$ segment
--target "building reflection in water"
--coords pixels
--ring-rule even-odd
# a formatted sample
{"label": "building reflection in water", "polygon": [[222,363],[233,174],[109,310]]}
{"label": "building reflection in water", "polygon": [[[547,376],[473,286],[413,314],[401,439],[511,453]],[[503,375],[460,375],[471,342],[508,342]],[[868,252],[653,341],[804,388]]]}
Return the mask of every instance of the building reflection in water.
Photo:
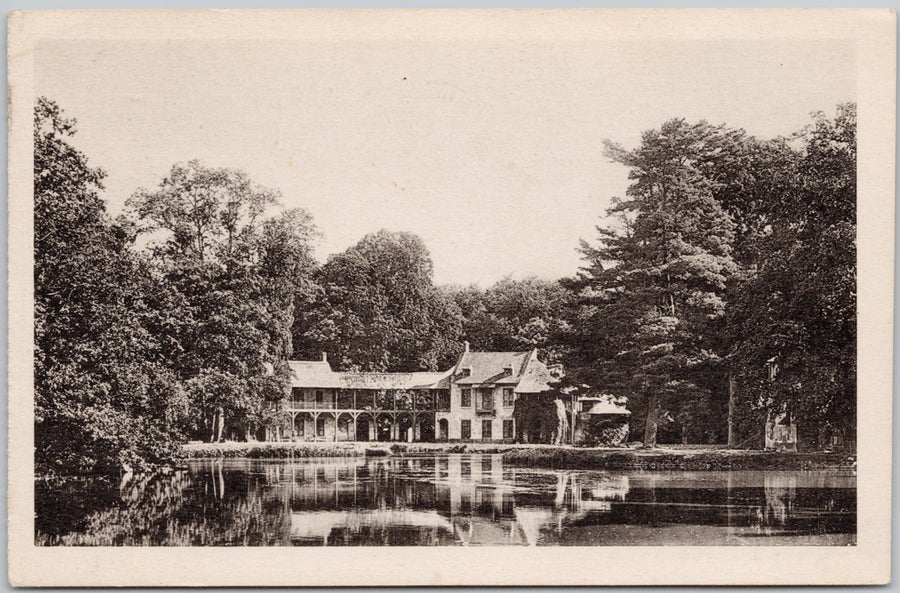
{"label": "building reflection in water", "polygon": [[504,467],[500,455],[456,455],[434,458],[393,458],[381,461],[349,460],[321,461],[267,468],[269,480],[290,484],[291,538],[295,543],[333,545],[385,544],[390,545],[537,545],[543,529],[562,528],[563,523],[586,513],[611,510],[611,502],[624,500],[628,490],[628,476],[595,475],[589,478],[577,472],[541,475],[546,480],[535,479],[534,472],[528,471],[528,479],[517,481],[520,469]]}
{"label": "building reflection in water", "polygon": [[819,471],[781,472],[644,472],[566,471],[503,466],[501,455],[469,455],[413,457],[271,460],[199,460],[188,462],[188,470],[170,474],[131,476],[115,487],[77,483],[62,494],[36,484],[36,541],[41,545],[644,545],[853,545],[856,541],[856,476],[851,472]]}
{"label": "building reflection in water", "polygon": [[288,540],[299,545],[616,545],[653,544],[665,529],[668,544],[716,544],[763,543],[772,536],[813,536],[825,534],[851,534],[839,543],[856,541],[855,476],[836,477],[820,472],[639,472],[565,471],[504,467],[500,455],[469,455],[414,458],[307,460],[277,464],[262,462],[265,488],[278,497],[290,524]]}

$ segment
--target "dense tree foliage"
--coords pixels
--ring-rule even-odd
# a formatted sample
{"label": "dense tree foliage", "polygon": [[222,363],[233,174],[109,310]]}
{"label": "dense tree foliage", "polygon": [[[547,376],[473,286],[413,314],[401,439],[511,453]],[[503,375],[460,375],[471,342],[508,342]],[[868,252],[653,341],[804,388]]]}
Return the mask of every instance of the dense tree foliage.
{"label": "dense tree foliage", "polygon": [[713,195],[713,185],[698,167],[704,143],[717,132],[705,124],[690,125],[682,120],[671,120],[657,130],[644,133],[641,146],[632,152],[608,143],[607,156],[629,167],[632,181],[625,200],[617,200],[610,213],[622,215],[620,227],[601,229],[600,246],[583,250],[592,265],[586,269],[583,281],[590,293],[584,297],[588,305],[584,327],[592,333],[606,330],[596,353],[585,353],[592,377],[585,377],[588,381],[628,395],[645,407],[645,446],[656,445],[657,426],[661,411],[678,409],[703,400],[709,390],[702,378],[722,360],[709,337],[725,313],[724,293],[737,268],[731,255],[735,224]]}
{"label": "dense tree foliage", "polygon": [[277,203],[278,193],[255,185],[240,170],[209,168],[194,160],[186,164],[176,164],[155,191],[140,189],[128,200],[129,208],[156,240],[151,246],[163,278],[180,297],[178,339],[181,352],[174,369],[183,382],[192,413],[186,430],[191,434],[215,441],[223,437],[223,429],[249,439],[260,434],[288,390],[286,360],[290,357],[294,299],[312,272],[311,242],[317,235],[310,216],[305,210],[293,210],[262,220],[266,208]]}
{"label": "dense tree foliage", "polygon": [[295,326],[295,344],[300,355],[316,359],[322,351],[329,353],[335,366],[342,369],[388,371],[434,370],[447,365],[458,355],[460,348],[460,314],[454,302],[432,284],[433,266],[426,245],[414,234],[383,230],[368,235],[344,252],[330,257],[316,275],[317,293]]}
{"label": "dense tree foliage", "polygon": [[70,473],[115,471],[167,459],[177,450],[178,426],[187,413],[184,393],[170,367],[178,352],[173,346],[173,310],[176,298],[164,284],[159,283],[146,259],[133,251],[129,225],[110,221],[98,193],[105,173],[88,165],[87,158],[70,144],[69,138],[75,134],[75,120],[65,118],[57,105],[43,98],[36,103],[34,120],[35,332],[35,461],[39,470]]}
{"label": "dense tree foliage", "polygon": [[456,302],[462,315],[462,333],[474,350],[489,351],[520,351],[538,348],[547,359],[555,361],[561,356],[558,347],[561,338],[569,329],[567,318],[573,302],[572,294],[558,282],[544,281],[534,277],[529,277],[522,280],[504,279],[485,290],[480,289],[477,285],[445,287],[445,291]]}
{"label": "dense tree foliage", "polygon": [[[731,320],[734,373],[741,380],[741,411],[750,412],[773,409],[792,413],[807,430],[806,438],[821,447],[827,443],[821,438],[832,432],[853,440],[856,423],[856,113],[854,105],[841,105],[834,120],[817,113],[812,125],[795,136],[799,146],[780,192],[754,209],[768,224],[756,243],[759,256],[738,288]],[[778,367],[773,382],[764,371],[767,362]]]}
{"label": "dense tree foliage", "polygon": [[[768,411],[790,411],[807,432],[836,431],[851,439],[855,423],[856,292],[855,209],[855,106],[842,105],[833,121],[817,113],[811,126],[791,137],[765,141],[728,127],[672,121],[644,134],[640,148],[631,152],[607,144],[608,156],[629,167],[632,184],[625,199],[615,202],[597,245],[581,244],[586,264],[581,276],[566,284],[579,294],[566,356],[572,381],[630,396],[635,427],[644,426],[646,444],[653,444],[657,418],[666,420],[667,440],[724,441],[729,392],[734,406],[732,422],[741,434],[734,444],[757,444]],[[768,365],[777,366],[775,380],[770,380]]]}

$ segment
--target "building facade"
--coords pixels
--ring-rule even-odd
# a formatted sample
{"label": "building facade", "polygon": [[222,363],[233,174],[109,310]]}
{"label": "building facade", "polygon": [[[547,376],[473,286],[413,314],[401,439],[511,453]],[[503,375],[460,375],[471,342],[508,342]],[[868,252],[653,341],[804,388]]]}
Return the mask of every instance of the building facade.
{"label": "building facade", "polygon": [[514,442],[517,434],[514,413],[516,401],[520,394],[545,392],[549,387],[550,375],[546,365],[537,359],[537,350],[518,352],[472,352],[467,347],[450,374],[450,408],[436,412],[438,440],[457,442]]}
{"label": "building facade", "polygon": [[536,350],[521,352],[471,352],[468,345],[455,366],[444,372],[384,373],[374,372],[334,372],[324,355],[319,361],[289,361],[292,374],[291,395],[287,402],[285,423],[274,430],[270,438],[277,440],[309,441],[468,442],[514,442],[516,433],[514,414],[516,398],[523,393],[538,393],[549,389],[550,374],[545,364],[538,360]]}

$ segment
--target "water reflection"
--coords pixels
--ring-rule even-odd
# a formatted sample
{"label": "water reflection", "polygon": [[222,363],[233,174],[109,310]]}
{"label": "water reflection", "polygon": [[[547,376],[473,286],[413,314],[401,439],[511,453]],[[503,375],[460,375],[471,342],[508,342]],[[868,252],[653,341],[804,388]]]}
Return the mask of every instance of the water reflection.
{"label": "water reflection", "polygon": [[51,519],[69,499],[38,490],[37,538],[38,544],[91,545],[703,545],[845,545],[856,543],[856,477],[832,471],[800,472],[624,472],[538,470],[505,466],[500,455],[453,455],[416,458],[197,461],[176,475],[122,483],[116,504],[87,514],[82,520],[59,525]]}

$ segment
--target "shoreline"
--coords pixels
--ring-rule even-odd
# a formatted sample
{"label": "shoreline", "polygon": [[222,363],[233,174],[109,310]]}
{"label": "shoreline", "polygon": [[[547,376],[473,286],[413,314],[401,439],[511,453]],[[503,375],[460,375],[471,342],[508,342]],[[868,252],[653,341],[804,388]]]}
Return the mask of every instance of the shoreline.
{"label": "shoreline", "polygon": [[185,459],[236,458],[269,459],[325,457],[408,457],[426,455],[463,453],[470,454],[502,454],[504,462],[514,466],[556,469],[718,471],[856,469],[856,454],[838,452],[779,453],[757,450],[731,450],[721,446],[663,446],[652,449],[614,448],[576,448],[569,446],[533,444],[473,443],[378,443],[356,442],[332,443],[311,442],[295,443],[266,443],[227,442],[223,443],[190,443],[181,447]]}

